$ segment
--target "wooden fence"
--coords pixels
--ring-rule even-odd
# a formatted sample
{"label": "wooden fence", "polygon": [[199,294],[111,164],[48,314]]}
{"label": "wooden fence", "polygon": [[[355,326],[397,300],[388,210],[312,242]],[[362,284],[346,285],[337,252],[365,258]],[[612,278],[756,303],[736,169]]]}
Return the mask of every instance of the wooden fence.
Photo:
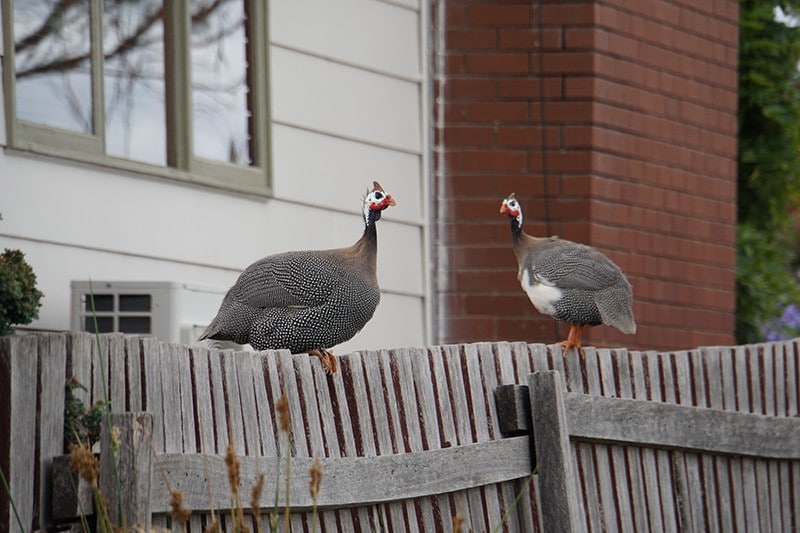
{"label": "wooden fence", "polygon": [[[99,350],[93,336],[83,334],[44,334],[0,339],[0,466],[9,483],[13,506],[0,492],[0,531],[33,530],[76,520],[79,509],[92,510],[80,483],[76,492],[64,466],[64,395],[66,378],[74,376],[89,389],[76,393],[87,405],[107,397],[121,433],[120,469],[130,521],[170,528],[170,490],[179,490],[191,512],[189,531],[198,532],[210,521],[211,509],[230,509],[230,491],[223,457],[230,442],[241,463],[241,498],[249,509],[250,489],[260,471],[267,476],[259,506],[271,511],[278,485],[281,510],[284,506],[286,437],[279,429],[275,406],[283,393],[288,400],[291,428],[289,497],[292,529],[311,531],[309,468],[320,457],[324,476],[318,498],[320,531],[452,531],[457,520],[465,531],[550,531],[798,531],[800,519],[800,340],[740,347],[718,347],[668,353],[585,349],[585,359],[537,344],[495,343],[359,352],[339,357],[339,373],[325,376],[316,358],[282,352],[234,353],[160,343],[154,339],[115,335],[102,336]],[[108,477],[106,442],[100,450],[104,490],[115,490]]]}

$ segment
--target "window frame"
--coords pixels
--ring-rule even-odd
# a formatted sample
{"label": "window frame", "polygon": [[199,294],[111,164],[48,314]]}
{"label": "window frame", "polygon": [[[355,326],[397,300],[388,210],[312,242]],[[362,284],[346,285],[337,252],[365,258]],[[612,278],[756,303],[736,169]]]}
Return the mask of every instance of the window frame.
{"label": "window frame", "polygon": [[67,159],[120,170],[177,180],[260,196],[271,196],[271,159],[269,73],[269,43],[267,3],[260,0],[244,0],[249,15],[247,19],[249,100],[251,107],[252,140],[250,144],[252,165],[246,166],[206,159],[193,155],[191,71],[191,24],[189,0],[164,0],[164,32],[166,165],[162,166],[105,154],[105,103],[104,99],[102,37],[103,0],[89,0],[91,44],[93,134],[81,133],[18,119],[16,115],[16,76],[15,67],[14,0],[0,0],[2,26],[4,106],[6,122],[6,150],[28,152]]}

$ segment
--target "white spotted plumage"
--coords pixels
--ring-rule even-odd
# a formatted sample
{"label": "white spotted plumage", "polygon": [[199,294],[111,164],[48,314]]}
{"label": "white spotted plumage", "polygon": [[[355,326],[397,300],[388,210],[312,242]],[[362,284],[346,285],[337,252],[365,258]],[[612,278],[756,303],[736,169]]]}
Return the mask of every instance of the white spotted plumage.
{"label": "white spotted plumage", "polygon": [[589,246],[553,237],[547,238],[536,238],[522,231],[522,208],[513,193],[501,202],[500,214],[507,215],[511,225],[512,245],[519,265],[518,276],[522,287],[538,311],[570,324],[570,332],[567,340],[560,343],[566,348],[579,347],[582,327],[604,324],[615,328],[627,334],[633,334],[637,329],[632,306],[633,298],[631,285],[619,267],[599,251]]}
{"label": "white spotted plumage", "polygon": [[382,211],[396,202],[375,182],[364,201],[365,226],[363,236],[350,247],[338,249],[285,252],[266,257],[254,263],[244,270],[235,284],[228,292],[215,318],[199,339],[229,340],[241,344],[250,343],[255,349],[287,349],[294,353],[330,348],[353,337],[371,318],[380,300],[380,293],[376,273],[377,237],[375,222],[380,219]]}

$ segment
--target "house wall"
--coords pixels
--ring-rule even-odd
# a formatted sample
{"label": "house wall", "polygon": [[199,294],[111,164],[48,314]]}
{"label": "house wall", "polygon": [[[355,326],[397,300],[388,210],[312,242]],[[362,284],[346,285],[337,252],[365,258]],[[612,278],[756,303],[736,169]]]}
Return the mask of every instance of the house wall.
{"label": "house wall", "polygon": [[[347,0],[333,4],[308,0],[273,0],[270,4],[270,77],[272,128],[272,198],[255,197],[170,180],[9,150],[0,153],[0,247],[21,248],[37,274],[40,289],[46,294],[35,328],[69,329],[70,280],[173,281],[227,289],[245,266],[266,255],[287,250],[332,248],[351,245],[362,233],[361,199],[376,178],[399,204],[385,212],[379,226],[378,275],[384,295],[375,316],[360,334],[336,351],[424,344],[427,340],[426,277],[427,157],[424,150],[423,32],[418,1]],[[222,292],[185,316],[188,325],[214,317]]]}
{"label": "house wall", "polygon": [[632,338],[604,326],[591,329],[584,344],[614,345],[663,350],[713,344],[732,344],[735,324],[736,122],[738,38],[738,3],[647,0],[636,2],[618,0],[515,2],[503,3],[445,0],[434,5],[436,41],[436,165],[437,241],[441,246],[437,287],[440,330],[443,342],[499,339],[550,342],[566,338],[566,328],[537,313],[519,287],[507,220],[497,214],[501,200],[514,191],[523,205],[526,232],[536,235],[556,235],[598,247],[620,265],[633,284],[638,332]]}

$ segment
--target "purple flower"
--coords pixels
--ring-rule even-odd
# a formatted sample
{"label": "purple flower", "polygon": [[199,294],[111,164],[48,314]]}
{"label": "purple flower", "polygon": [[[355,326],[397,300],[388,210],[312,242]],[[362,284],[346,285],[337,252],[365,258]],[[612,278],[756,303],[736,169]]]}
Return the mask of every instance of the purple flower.
{"label": "purple flower", "polygon": [[781,316],[780,322],[785,326],[792,328],[800,328],[800,305],[795,304],[791,304],[785,308]]}
{"label": "purple flower", "polygon": [[773,341],[786,340],[800,336],[800,305],[796,304],[791,304],[785,307],[778,318],[764,325],[762,332],[766,341]]}

